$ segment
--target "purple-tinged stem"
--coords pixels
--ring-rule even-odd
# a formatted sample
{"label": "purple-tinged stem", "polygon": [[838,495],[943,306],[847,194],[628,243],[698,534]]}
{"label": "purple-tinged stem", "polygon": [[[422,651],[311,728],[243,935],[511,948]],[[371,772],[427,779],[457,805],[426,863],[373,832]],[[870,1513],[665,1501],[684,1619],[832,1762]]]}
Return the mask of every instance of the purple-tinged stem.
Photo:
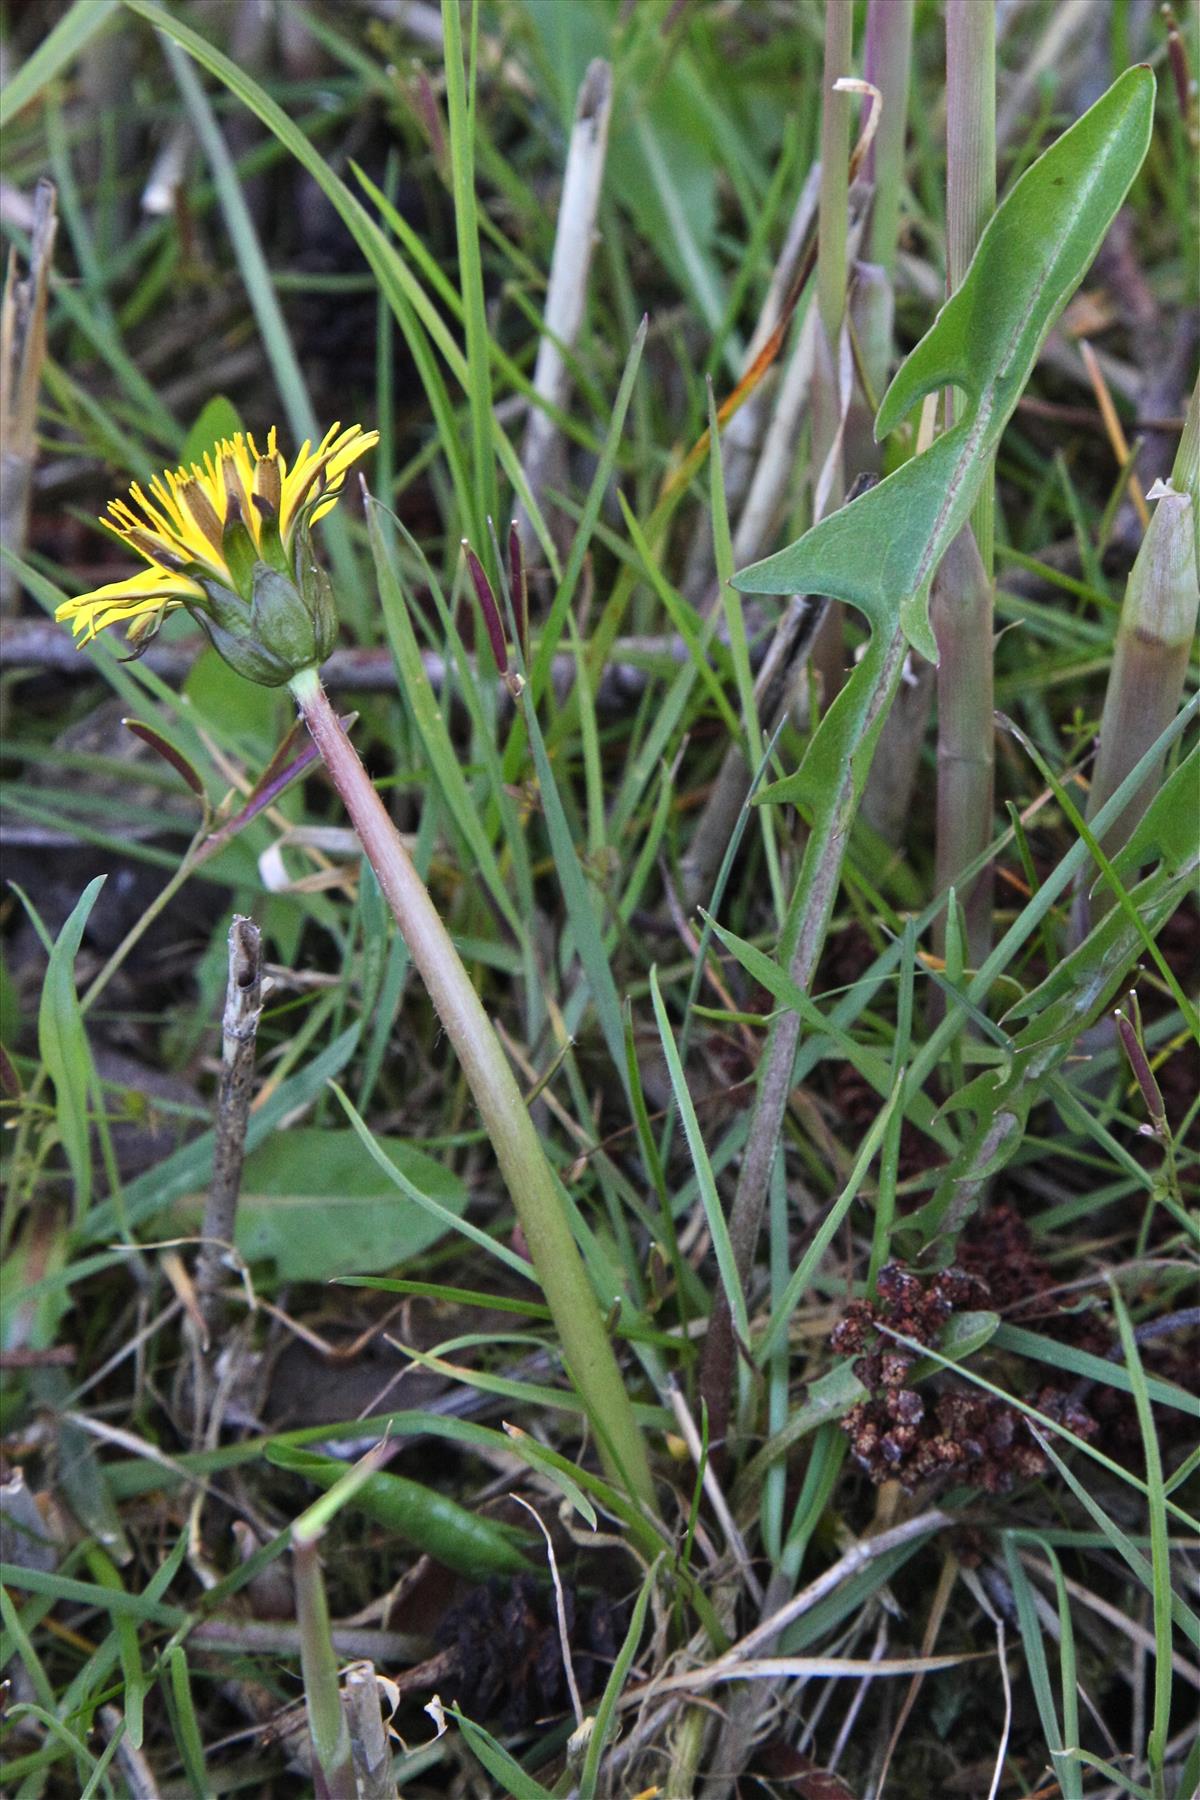
{"label": "purple-tinged stem", "polygon": [[[935,881],[938,893],[955,885],[965,918],[968,963],[979,969],[990,950],[993,906],[993,871],[989,864],[964,888],[958,876],[986,847],[992,836],[994,765],[992,587],[969,525],[952,542],[933,582],[929,613],[938,645],[937,815]],[[939,952],[945,947],[945,914],[940,916],[936,938]]]}
{"label": "purple-tinged stem", "polygon": [[[971,522],[948,553],[935,580],[930,611],[939,650],[938,686],[936,881],[939,891],[960,886],[959,875],[986,847],[992,837],[994,773],[992,556],[994,483],[990,470],[981,485]],[[947,279],[951,293],[962,283],[983,229],[995,209],[995,10],[974,0],[947,0]],[[977,969],[985,959],[991,944],[993,877],[987,868],[959,896],[965,914],[968,961]],[[937,931],[937,948],[945,948],[944,916]]]}
{"label": "purple-tinged stem", "polygon": [[561,1341],[567,1365],[598,1435],[600,1455],[609,1474],[637,1498],[653,1506],[654,1490],[644,1442],[547,1159],[502,1046],[426,888],[323,689],[315,668],[294,676],[290,686],[311,735],[344,804],[442,1024],[458,1056],[494,1150]]}

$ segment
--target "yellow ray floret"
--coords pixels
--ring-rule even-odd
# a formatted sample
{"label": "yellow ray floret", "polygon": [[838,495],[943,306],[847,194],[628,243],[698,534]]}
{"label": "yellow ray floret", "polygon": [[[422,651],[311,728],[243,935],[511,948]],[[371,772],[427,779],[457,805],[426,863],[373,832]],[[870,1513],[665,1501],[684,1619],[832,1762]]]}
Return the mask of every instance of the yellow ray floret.
{"label": "yellow ray floret", "polygon": [[148,493],[136,482],[130,487],[130,500],[114,499],[101,522],[149,564],[148,569],[70,600],[58,608],[56,617],[71,624],[76,637],[86,643],[109,625],[160,616],[190,602],[202,606],[206,597],[202,582],[210,579],[236,591],[239,585],[226,559],[226,528],[244,524],[257,554],[264,553],[264,529],[268,529],[290,559],[293,537],[302,516],[315,523],[337,504],[348,468],[378,441],[378,433],[334,423],[315,450],[306,439],[291,468],[277,446],[275,428],[270,429],[264,454],[248,432],[221,440],[202,461],[151,478]]}

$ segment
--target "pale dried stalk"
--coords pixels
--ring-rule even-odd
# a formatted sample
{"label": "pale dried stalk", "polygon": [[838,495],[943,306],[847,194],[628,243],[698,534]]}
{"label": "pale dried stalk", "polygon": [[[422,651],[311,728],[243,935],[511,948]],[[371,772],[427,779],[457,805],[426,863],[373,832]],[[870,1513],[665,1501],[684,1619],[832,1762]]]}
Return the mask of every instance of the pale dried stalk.
{"label": "pale dried stalk", "polygon": [[[1197,516],[1200,511],[1200,379],[1192,395],[1171,480],[1150,490],[1157,504],[1127,583],[1100,725],[1098,752],[1088,795],[1087,820],[1091,821],[1174,717],[1182,697],[1200,602],[1200,573],[1197,549]],[[1110,858],[1127,840],[1156,792],[1162,766],[1149,775],[1140,790],[1100,841]],[[1095,911],[1112,906],[1111,890],[1089,903],[1087,887],[1094,871],[1078,887],[1072,921],[1072,942],[1082,942]]]}
{"label": "pale dried stalk", "polygon": [[878,134],[869,152],[865,172],[875,189],[867,255],[891,277],[895,265],[897,230],[904,171],[904,155],[913,27],[914,0],[870,0],[867,17],[864,62],[865,78],[881,92],[882,108]]}
{"label": "pale dried stalk", "polygon": [[218,1333],[223,1307],[220,1287],[234,1237],[255,1061],[256,1035],[262,1007],[262,935],[251,919],[235,914],[228,938],[228,978],[222,1028],[222,1066],[215,1119],[213,1173],[208,1193],[202,1230],[203,1241],[196,1273],[196,1289],[205,1331],[205,1350]]}
{"label": "pale dried stalk", "polygon": [[[19,276],[15,246],[10,252],[0,310],[0,545],[20,558],[24,554],[34,465],[37,453],[36,432],[37,398],[45,355],[47,299],[57,225],[55,184],[44,179],[38,181],[35,197],[28,274]],[[0,613],[13,610],[20,590],[17,574],[6,561],[0,564]]]}
{"label": "pale dried stalk", "polygon": [[[552,462],[561,447],[561,434],[549,410],[542,408],[561,409],[569,392],[570,374],[567,357],[575,344],[583,322],[605,162],[612,103],[612,73],[610,65],[598,57],[589,65],[579,91],[565,171],[544,314],[545,330],[540,342],[532,385],[537,399],[531,404],[520,461],[533,498],[540,508]],[[518,531],[527,550],[533,547],[532,527],[524,507],[517,512]]]}
{"label": "pale dried stalk", "polygon": [[398,1800],[398,1790],[392,1775],[392,1755],[382,1719],[378,1679],[372,1662],[359,1662],[344,1672],[342,1691],[359,1791],[359,1800]]}

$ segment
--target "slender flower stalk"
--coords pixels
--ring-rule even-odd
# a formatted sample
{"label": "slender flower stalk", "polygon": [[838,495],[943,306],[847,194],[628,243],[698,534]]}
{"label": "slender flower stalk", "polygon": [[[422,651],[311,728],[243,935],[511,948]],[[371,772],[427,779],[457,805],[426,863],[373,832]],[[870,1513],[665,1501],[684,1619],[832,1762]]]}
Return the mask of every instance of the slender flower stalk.
{"label": "slender flower stalk", "polygon": [[501,1044],[427,890],[322,687],[315,668],[297,673],[289,687],[353,824],[443,1026],[458,1055],[517,1212],[535,1268],[560,1335],[567,1363],[599,1436],[601,1454],[607,1468],[635,1495],[652,1503],[653,1488],[642,1437],[562,1205],[554,1177]]}
{"label": "slender flower stalk", "polygon": [[378,437],[355,426],[342,433],[334,426],[314,453],[305,445],[290,471],[270,433],[264,455],[247,434],[220,442],[203,463],[153,479],[149,496],[135,483],[130,504],[114,501],[107,524],[149,564],[145,571],[67,602],[58,611],[83,643],[117,623],[127,623],[135,651],[143,649],[168,611],[183,606],[203,625],[219,652],[240,674],[264,686],[289,685],[311,737],[349,813],[440,1020],[461,1061],[509,1190],[572,1376],[598,1438],[600,1454],[609,1475],[650,1508],[655,1502],[647,1451],[551,1168],[504,1051],[424,884],[325,694],[317,670],[335,642],[337,620],[329,584],[313,555],[308,527],[337,503],[347,469]]}

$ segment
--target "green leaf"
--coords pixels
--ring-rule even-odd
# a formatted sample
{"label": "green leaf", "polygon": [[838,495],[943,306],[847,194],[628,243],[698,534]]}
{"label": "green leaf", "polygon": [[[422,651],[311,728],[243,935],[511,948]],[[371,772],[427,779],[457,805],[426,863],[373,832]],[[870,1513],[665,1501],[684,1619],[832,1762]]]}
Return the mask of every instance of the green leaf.
{"label": "green leaf", "polygon": [[[1060,1747],[1064,1744],[1063,1728],[1057,1714],[1040,1621],[1034,1598],[1034,1590],[1019,1559],[1017,1548],[1009,1534],[1004,1533],[1004,1548],[1010,1583],[1016,1605],[1021,1638],[1046,1745],[1065,1800],[1082,1800],[1081,1769]],[[1054,1553],[1038,1539],[1044,1554],[1049,1558]]]}
{"label": "green leaf", "polygon": [[[280,1280],[323,1280],[351,1272],[368,1273],[405,1262],[435,1243],[449,1227],[419,1208],[397,1200],[394,1185],[380,1171],[353,1130],[306,1127],[274,1135],[247,1158],[244,1168],[236,1234],[237,1247],[248,1260],[271,1259]],[[411,1183],[457,1216],[465,1209],[467,1194],[460,1179],[427,1155],[400,1139],[379,1139],[385,1153]]]}
{"label": "green leaf", "polygon": [[[1131,1376],[1124,1366],[1108,1359],[1005,1322],[996,1331],[994,1342],[995,1348],[1038,1361],[1089,1382],[1098,1382],[1126,1393],[1133,1393]],[[1173,1383],[1151,1376],[1145,1376],[1146,1389],[1153,1403],[1178,1410],[1200,1422],[1200,1398]]]}
{"label": "green leaf", "polygon": [[92,1167],[88,1103],[96,1079],[74,979],[74,964],[88,919],[106,877],[98,876],[89,883],[62,929],[51,954],[39,1006],[38,1035],[40,1056],[54,1085],[56,1122],[74,1182],[74,1207],[76,1219],[88,1209],[91,1197]]}
{"label": "green leaf", "polygon": [[1146,154],[1152,122],[1155,82],[1148,67],[1130,69],[1023,174],[986,227],[965,278],[893,380],[876,417],[877,438],[895,429],[925,395],[952,384],[966,395],[961,420],[926,450],[851,504],[823,520],[795,544],[740,572],[735,584],[745,591],[771,593],[815,592],[843,599],[863,611],[880,634],[897,618],[910,642],[933,662],[938,654],[927,612],[930,583],[943,554],[966,521],[996,448],[1049,330],[1092,261]]}
{"label": "green leaf", "polygon": [[656,967],[651,967],[649,980],[654,1012],[673,1090],[683,1125],[723,1287],[734,1325],[743,1342],[750,1336],[745,1296],[725,1215],[699,1121],[659,986]]}
{"label": "green leaf", "polygon": [[212,450],[221,439],[229,439],[246,430],[236,405],[226,395],[214,395],[206,403],[187,434],[180,453],[180,465],[187,466],[193,463],[202,463],[205,453]]}
{"label": "green leaf", "polygon": [[501,1261],[515,1273],[532,1282],[536,1279],[532,1266],[504,1243],[493,1237],[469,1220],[443,1207],[441,1202],[411,1181],[403,1168],[389,1158],[367,1124],[343,1090],[331,1081],[333,1092],[349,1118],[355,1134],[390,1186],[398,1189],[419,1208],[431,1215],[444,1227],[457,1226],[458,1231],[486,1252]]}
{"label": "green leaf", "polygon": [[[214,1139],[210,1130],[128,1185],[123,1212],[119,1219],[112,1201],[97,1206],[89,1216],[83,1242],[95,1242],[108,1238],[124,1224],[133,1227],[205,1184],[211,1175]],[[354,1052],[361,1028],[356,1022],[276,1090],[269,1100],[251,1114],[245,1139],[248,1153],[271,1136],[284,1118],[312,1102],[331,1079],[339,1073]]]}
{"label": "green leaf", "polygon": [[[498,1522],[472,1512],[437,1491],[408,1479],[384,1471],[366,1475],[347,1499],[346,1506],[369,1517],[450,1568],[475,1579],[490,1575],[530,1573],[532,1565],[517,1546],[518,1533]],[[267,1461],[299,1475],[328,1491],[345,1476],[349,1465],[339,1459],[277,1443],[267,1447]]]}
{"label": "green leaf", "polygon": [[489,1774],[503,1783],[503,1792],[514,1800],[554,1800],[553,1794],[530,1776],[484,1728],[467,1719],[455,1708],[450,1708],[452,1716],[456,1719],[469,1746]]}
{"label": "green leaf", "polygon": [[641,1642],[647,1608],[658,1574],[656,1564],[648,1572],[638,1595],[624,1641],[614,1663],[595,1717],[591,1736],[588,1742],[579,1788],[580,1800],[594,1800],[600,1773],[600,1760],[614,1726],[617,1704],[635,1655]]}

